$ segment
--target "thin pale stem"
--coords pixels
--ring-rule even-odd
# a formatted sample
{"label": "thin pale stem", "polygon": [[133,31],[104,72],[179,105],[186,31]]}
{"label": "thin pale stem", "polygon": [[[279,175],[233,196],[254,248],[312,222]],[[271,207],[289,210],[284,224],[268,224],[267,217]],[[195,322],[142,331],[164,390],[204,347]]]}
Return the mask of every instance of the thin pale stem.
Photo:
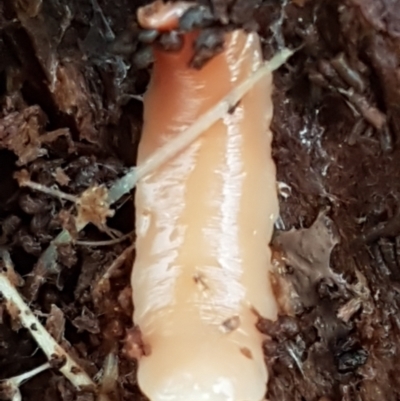
{"label": "thin pale stem", "polygon": [[52,366],[48,362],[20,375],[7,379],[0,381],[1,382],[7,382],[16,387],[18,387],[28,380],[37,375],[50,368]]}
{"label": "thin pale stem", "polygon": [[41,192],[51,196],[54,197],[72,202],[72,203],[76,203],[79,199],[77,196],[71,195],[54,188],[48,187],[39,183],[34,182],[29,180],[25,181],[24,181],[19,185],[23,186],[28,187],[39,192]]}
{"label": "thin pale stem", "polygon": [[[78,389],[96,389],[96,385],[87,374],[52,337],[24,301],[14,286],[8,278],[6,273],[0,273],[0,291],[9,306],[12,305],[18,312],[18,316],[22,324],[30,333],[50,361],[56,359],[64,362],[59,369],[62,374]],[[2,258],[6,264],[8,270],[14,268],[8,265],[7,260],[9,259],[6,251],[2,250],[2,257],[5,252],[7,256]]]}
{"label": "thin pale stem", "polygon": [[107,269],[103,275],[98,282],[97,286],[98,286],[105,282],[105,281],[110,279],[112,275],[125,261],[128,258],[135,248],[135,244],[132,244],[132,245],[126,248],[112,263]]}
{"label": "thin pale stem", "polygon": [[76,244],[81,246],[98,247],[102,247],[114,245],[122,242],[126,240],[127,239],[132,238],[134,233],[130,231],[130,233],[124,235],[118,238],[110,239],[112,240],[94,241],[83,241],[85,240],[79,241],[75,241]]}

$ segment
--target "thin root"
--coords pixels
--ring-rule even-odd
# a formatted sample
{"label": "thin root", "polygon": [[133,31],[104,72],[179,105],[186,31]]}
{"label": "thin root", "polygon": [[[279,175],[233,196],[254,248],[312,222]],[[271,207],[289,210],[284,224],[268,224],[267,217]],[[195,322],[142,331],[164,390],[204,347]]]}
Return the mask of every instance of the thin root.
{"label": "thin root", "polygon": [[48,187],[39,183],[34,182],[29,179],[27,174],[24,170],[21,172],[17,172],[16,177],[21,187],[28,187],[34,190],[60,199],[69,201],[73,203],[77,203],[79,199],[77,196],[71,195],[63,192],[57,189]]}
{"label": "thin root", "polygon": [[21,394],[19,388],[23,383],[46,370],[51,367],[50,363],[46,363],[33,369],[20,375],[4,380],[0,380],[0,400],[2,395],[3,395],[8,399],[12,401],[21,401],[22,399]]}
{"label": "thin root", "polygon": [[130,233],[124,235],[118,238],[110,239],[112,240],[96,241],[75,241],[75,244],[82,246],[95,247],[103,247],[108,246],[115,245],[124,241],[127,239],[132,238],[134,233],[130,231]]}
{"label": "thin root", "polygon": [[93,293],[98,295],[102,293],[105,286],[108,281],[112,276],[115,271],[120,267],[131,254],[135,248],[135,243],[125,249],[112,263],[106,270],[102,277],[98,281],[94,288]]}

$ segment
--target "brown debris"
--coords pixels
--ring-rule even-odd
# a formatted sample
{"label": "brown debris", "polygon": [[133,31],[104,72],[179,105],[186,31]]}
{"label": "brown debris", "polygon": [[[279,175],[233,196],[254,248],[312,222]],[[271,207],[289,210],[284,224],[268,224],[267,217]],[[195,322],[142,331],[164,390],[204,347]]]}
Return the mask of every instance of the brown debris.
{"label": "brown debris", "polygon": [[90,222],[94,224],[99,228],[104,229],[106,225],[107,218],[111,217],[115,214],[109,207],[107,200],[108,193],[106,187],[91,187],[82,194],[79,199],[77,206],[78,213],[77,220],[79,222]]}
{"label": "brown debris", "polygon": [[48,151],[42,146],[53,142],[60,137],[66,137],[72,147],[70,134],[68,129],[60,129],[50,132],[44,132],[44,127],[47,118],[39,106],[31,106],[26,108],[21,112],[13,112],[0,119],[0,148],[8,149],[13,152],[18,156],[18,160],[17,165],[21,166],[27,164],[40,157],[47,155]]}

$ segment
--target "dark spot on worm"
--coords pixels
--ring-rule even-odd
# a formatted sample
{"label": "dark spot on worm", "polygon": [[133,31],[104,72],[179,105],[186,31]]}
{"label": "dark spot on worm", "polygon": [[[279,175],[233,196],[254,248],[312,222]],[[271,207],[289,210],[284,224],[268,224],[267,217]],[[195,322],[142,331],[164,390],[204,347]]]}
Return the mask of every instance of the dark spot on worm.
{"label": "dark spot on worm", "polygon": [[75,375],[79,374],[80,372],[81,374],[81,369],[77,368],[79,367],[73,366],[70,371]]}
{"label": "dark spot on worm", "polygon": [[239,100],[239,101],[229,108],[228,113],[230,114],[234,114],[235,111],[238,106],[240,106],[241,102],[241,100]]}
{"label": "dark spot on worm", "polygon": [[158,41],[159,45],[161,46],[163,50],[173,52],[181,50],[183,46],[183,35],[180,33],[174,30],[172,30],[172,31],[161,34]]}
{"label": "dark spot on worm", "polygon": [[204,28],[208,27],[215,20],[211,11],[208,7],[201,6],[193,7],[187,10],[182,16],[179,21],[179,26],[180,30],[185,31],[191,31],[195,29]]}
{"label": "dark spot on worm", "polygon": [[237,329],[240,325],[240,320],[239,316],[234,316],[225,320],[222,324],[222,328],[224,332],[228,333],[233,331]]}
{"label": "dark spot on worm", "polygon": [[30,327],[31,330],[33,331],[37,331],[37,326],[34,322]]}
{"label": "dark spot on worm", "polygon": [[154,42],[157,38],[159,36],[159,32],[156,30],[148,29],[150,30],[143,30],[139,33],[138,38],[139,41],[146,44],[150,44]]}
{"label": "dark spot on worm", "polygon": [[249,306],[251,307],[249,308],[251,313],[257,317],[258,319],[262,319],[262,317],[258,310],[253,306]]}
{"label": "dark spot on worm", "polygon": [[249,359],[253,359],[253,357],[252,353],[250,349],[246,347],[242,347],[241,346],[240,351],[245,357]]}
{"label": "dark spot on worm", "polygon": [[193,277],[194,282],[200,287],[200,289],[204,291],[209,290],[209,288],[206,281],[206,277],[202,274],[200,273],[196,273]]}

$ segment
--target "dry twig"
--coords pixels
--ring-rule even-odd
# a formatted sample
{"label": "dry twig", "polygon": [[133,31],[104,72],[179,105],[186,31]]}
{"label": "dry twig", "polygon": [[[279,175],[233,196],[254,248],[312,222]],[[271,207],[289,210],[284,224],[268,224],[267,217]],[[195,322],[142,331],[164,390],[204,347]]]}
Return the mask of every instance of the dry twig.
{"label": "dry twig", "polygon": [[87,374],[54,339],[47,331],[22,298],[8,277],[8,273],[14,271],[13,266],[7,261],[11,260],[7,251],[1,249],[0,253],[5,265],[5,272],[0,272],[0,292],[5,300],[8,308],[12,309],[16,313],[22,324],[31,334],[50,362],[60,362],[58,368],[63,375],[79,390],[85,389],[90,390],[96,390],[96,385]]}

